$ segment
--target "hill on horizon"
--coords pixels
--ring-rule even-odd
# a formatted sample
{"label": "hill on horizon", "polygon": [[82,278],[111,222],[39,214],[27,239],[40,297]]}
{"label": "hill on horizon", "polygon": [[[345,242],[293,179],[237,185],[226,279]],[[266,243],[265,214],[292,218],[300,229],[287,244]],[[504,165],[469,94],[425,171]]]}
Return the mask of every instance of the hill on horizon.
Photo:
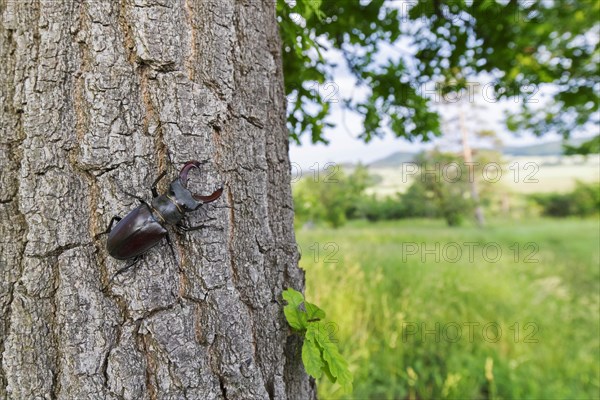
{"label": "hill on horizon", "polygon": [[[522,146],[506,146],[501,149],[502,154],[512,156],[561,156],[564,152],[562,140]],[[404,163],[412,162],[417,154],[422,151],[416,151],[412,152],[406,151],[396,151],[382,158],[368,164],[368,166],[376,168],[396,167],[400,166]],[[569,139],[568,144],[573,145],[579,145],[591,138]]]}

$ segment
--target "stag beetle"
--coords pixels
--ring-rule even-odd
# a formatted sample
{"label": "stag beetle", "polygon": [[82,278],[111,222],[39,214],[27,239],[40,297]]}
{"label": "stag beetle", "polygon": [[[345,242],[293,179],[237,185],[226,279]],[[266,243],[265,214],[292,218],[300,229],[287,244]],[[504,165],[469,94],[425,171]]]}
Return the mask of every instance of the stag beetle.
{"label": "stag beetle", "polygon": [[[172,225],[183,231],[191,231],[203,228],[205,225],[189,227],[182,224],[182,220],[186,212],[194,211],[204,204],[217,200],[223,192],[223,186],[207,196],[202,196],[192,193],[187,187],[187,178],[189,171],[193,168],[199,168],[201,162],[195,161],[187,161],[180,171],[179,177],[170,183],[169,189],[166,193],[159,195],[156,187],[159,181],[166,175],[166,171],[162,172],[154,182],[151,187],[153,198],[149,205],[142,198],[134,195],[128,194],[138,199],[142,204],[133,210],[123,218],[116,216],[112,218],[107,229],[104,233],[108,233],[107,246],[108,253],[113,257],[120,260],[135,259],[131,264],[116,273],[121,273],[133,266],[140,256],[166,237],[171,246],[165,225]],[[116,221],[116,227],[112,227]]]}

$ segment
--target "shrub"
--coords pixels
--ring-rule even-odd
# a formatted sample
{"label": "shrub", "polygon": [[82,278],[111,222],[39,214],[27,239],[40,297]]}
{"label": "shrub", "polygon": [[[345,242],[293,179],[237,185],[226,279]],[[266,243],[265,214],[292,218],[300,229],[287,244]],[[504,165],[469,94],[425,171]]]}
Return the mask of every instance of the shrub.
{"label": "shrub", "polygon": [[598,183],[590,183],[588,184],[578,181],[574,190],[569,193],[561,193],[535,194],[530,197],[542,207],[542,214],[547,216],[556,217],[578,216],[583,217],[594,215],[598,213],[600,209],[600,192]]}

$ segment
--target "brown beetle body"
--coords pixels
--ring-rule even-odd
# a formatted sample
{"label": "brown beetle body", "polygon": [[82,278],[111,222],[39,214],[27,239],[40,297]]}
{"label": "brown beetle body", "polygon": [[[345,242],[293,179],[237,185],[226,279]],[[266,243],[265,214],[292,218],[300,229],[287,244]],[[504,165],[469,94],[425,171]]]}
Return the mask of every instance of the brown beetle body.
{"label": "brown beetle body", "polygon": [[110,231],[107,242],[107,249],[110,255],[117,259],[123,260],[136,257],[146,252],[160,242],[168,232],[156,219],[147,205],[142,204],[131,212],[124,218]]}
{"label": "brown beetle body", "polygon": [[[197,210],[201,205],[217,200],[223,192],[223,186],[210,195],[204,196],[193,194],[187,187],[187,176],[190,169],[199,167],[200,163],[196,161],[188,161],[182,168],[178,178],[171,182],[168,192],[158,196],[156,189],[156,184],[166,173],[161,174],[152,187],[153,198],[150,204],[145,203],[140,197],[142,204],[133,210],[125,218],[114,217],[108,228],[107,250],[112,257],[123,260],[137,257],[143,254],[160,242],[167,234],[166,225],[172,225],[185,230],[194,230],[202,227],[187,227],[180,225],[186,212]],[[115,227],[111,229],[113,221],[119,221]]]}

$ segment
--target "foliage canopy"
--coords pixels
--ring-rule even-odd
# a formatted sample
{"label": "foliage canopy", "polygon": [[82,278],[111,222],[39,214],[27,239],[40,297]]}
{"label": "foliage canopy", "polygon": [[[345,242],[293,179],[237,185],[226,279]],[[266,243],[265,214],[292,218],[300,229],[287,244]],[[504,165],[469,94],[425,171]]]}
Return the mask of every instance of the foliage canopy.
{"label": "foliage canopy", "polygon": [[[322,96],[309,83],[325,85],[332,80],[335,67],[324,55],[324,50],[335,50],[340,54],[359,84],[368,87],[369,93],[365,99],[342,98],[343,107],[358,113],[363,117],[363,129],[360,137],[366,142],[389,131],[399,137],[428,139],[441,133],[438,115],[432,110],[431,99],[423,90],[425,84],[434,82],[441,93],[457,92],[484,78],[491,80],[494,99],[514,97],[520,99],[520,111],[507,118],[508,128],[517,131],[530,131],[539,135],[552,131],[568,136],[573,132],[598,124],[598,91],[600,84],[597,74],[600,55],[598,43],[600,4],[597,0],[523,1],[515,0],[390,1],[380,0],[362,1],[278,0],[277,8],[283,45],[285,87],[290,103],[288,122],[292,138],[297,141],[305,134],[310,134],[312,142],[328,142],[323,130],[331,125],[326,119],[332,109],[327,96]],[[545,85],[553,92],[547,104],[534,110],[526,100]]]}

